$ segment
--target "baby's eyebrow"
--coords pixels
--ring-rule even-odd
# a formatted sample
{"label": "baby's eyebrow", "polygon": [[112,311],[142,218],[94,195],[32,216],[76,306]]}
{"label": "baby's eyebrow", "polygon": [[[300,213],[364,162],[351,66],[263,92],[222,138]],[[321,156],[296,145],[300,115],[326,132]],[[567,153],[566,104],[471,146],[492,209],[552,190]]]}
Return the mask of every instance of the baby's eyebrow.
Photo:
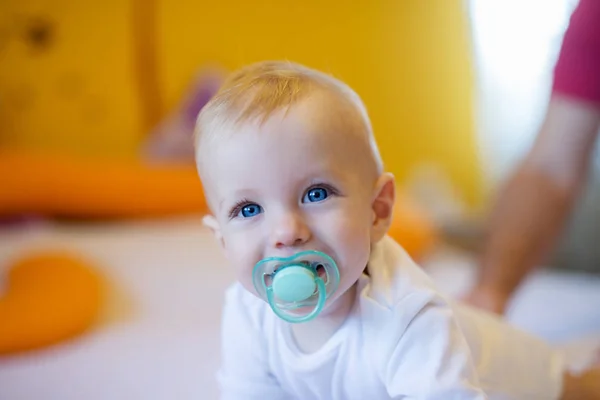
{"label": "baby's eyebrow", "polygon": [[[238,189],[233,193],[232,198],[236,200],[234,201],[239,201],[242,199],[255,196],[256,194],[253,190],[247,189]],[[217,204],[217,209],[220,210],[224,203],[225,203],[229,196],[225,196],[220,199]]]}

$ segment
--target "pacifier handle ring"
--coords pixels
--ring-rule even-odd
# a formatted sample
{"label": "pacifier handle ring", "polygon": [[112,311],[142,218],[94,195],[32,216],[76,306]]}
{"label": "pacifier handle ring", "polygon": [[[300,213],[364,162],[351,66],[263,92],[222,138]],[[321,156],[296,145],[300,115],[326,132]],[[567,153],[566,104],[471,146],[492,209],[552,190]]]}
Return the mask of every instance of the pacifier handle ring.
{"label": "pacifier handle ring", "polygon": [[300,323],[309,321],[316,317],[322,310],[324,306],[326,298],[326,293],[325,284],[321,277],[316,277],[315,280],[318,289],[319,295],[319,299],[316,306],[311,313],[305,316],[299,317],[293,317],[281,311],[275,302],[273,298],[273,292],[272,287],[268,287],[266,291],[269,304],[270,304],[273,311],[278,317],[288,322],[293,323]]}

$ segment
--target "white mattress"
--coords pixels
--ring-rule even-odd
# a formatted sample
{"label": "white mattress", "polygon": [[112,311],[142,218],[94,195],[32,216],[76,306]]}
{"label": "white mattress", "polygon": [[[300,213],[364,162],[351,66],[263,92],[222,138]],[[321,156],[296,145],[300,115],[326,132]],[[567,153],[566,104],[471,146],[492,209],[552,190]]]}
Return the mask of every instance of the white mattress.
{"label": "white mattress", "polygon": [[[6,268],[11,259],[34,249],[47,248],[64,248],[79,252],[94,262],[109,281],[109,297],[101,319],[95,328],[83,336],[60,345],[15,357],[0,359],[0,400],[58,399],[62,400],[177,399],[218,399],[214,376],[219,360],[219,325],[222,294],[232,277],[218,248],[207,230],[202,228],[199,217],[125,223],[71,224],[41,224],[0,229],[0,271]],[[576,275],[560,275],[556,273],[540,273],[533,277],[518,295],[509,316],[512,321],[528,330],[542,335],[551,340],[560,341],[600,332],[600,279]],[[471,282],[473,267],[466,256],[441,250],[425,264],[443,289],[455,295],[465,290]]]}

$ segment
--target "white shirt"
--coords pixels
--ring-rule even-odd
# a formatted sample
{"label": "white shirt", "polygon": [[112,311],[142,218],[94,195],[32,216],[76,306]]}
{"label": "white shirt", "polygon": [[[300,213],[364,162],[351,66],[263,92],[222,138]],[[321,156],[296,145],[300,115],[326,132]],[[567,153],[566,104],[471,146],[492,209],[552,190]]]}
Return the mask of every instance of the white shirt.
{"label": "white shirt", "polygon": [[295,344],[289,324],[275,316],[267,304],[246,291],[238,284],[234,284],[226,294],[222,334],[222,367],[218,375],[223,400],[355,400],[374,399],[463,400],[547,400],[558,399],[562,384],[563,362],[560,355],[543,342],[509,326],[496,317],[483,312],[450,303],[438,292],[430,279],[391,238],[386,237],[374,247],[368,266],[369,276],[363,274],[358,283],[357,298],[347,319],[323,347],[314,353],[305,354]]}

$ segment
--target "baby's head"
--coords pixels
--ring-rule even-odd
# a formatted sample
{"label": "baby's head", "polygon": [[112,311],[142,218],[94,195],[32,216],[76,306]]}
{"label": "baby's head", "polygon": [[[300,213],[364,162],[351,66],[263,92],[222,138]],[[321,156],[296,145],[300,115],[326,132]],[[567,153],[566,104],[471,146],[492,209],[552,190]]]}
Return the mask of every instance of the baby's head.
{"label": "baby's head", "polygon": [[316,250],[326,253],[335,260],[340,272],[340,283],[335,295],[328,300],[328,305],[350,288],[360,277],[368,261],[372,245],[383,237],[389,228],[394,200],[394,183],[391,174],[385,174],[364,105],[357,94],[345,84],[330,76],[290,62],[262,62],[244,68],[233,74],[216,95],[202,110],[197,120],[196,135],[196,159],[208,204],[213,215],[210,224],[243,286],[253,293],[252,272],[257,262],[267,257],[286,257],[304,250]]}

